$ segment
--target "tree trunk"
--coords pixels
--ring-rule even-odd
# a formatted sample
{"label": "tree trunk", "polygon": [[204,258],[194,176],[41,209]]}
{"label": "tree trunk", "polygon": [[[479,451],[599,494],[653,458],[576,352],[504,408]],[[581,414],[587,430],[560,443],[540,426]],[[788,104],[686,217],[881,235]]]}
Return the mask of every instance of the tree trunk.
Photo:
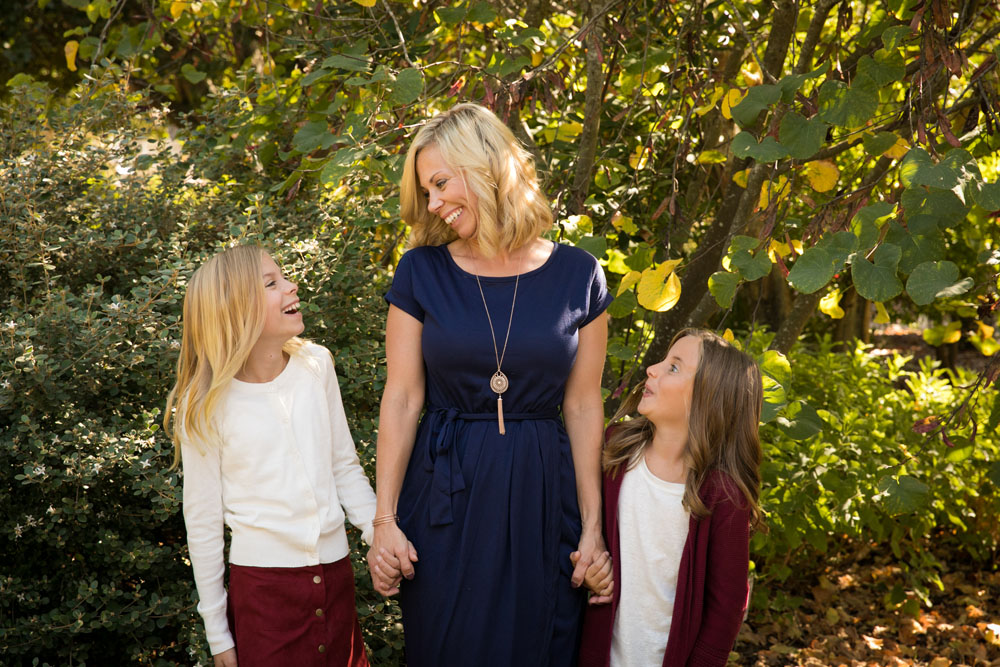
{"label": "tree trunk", "polygon": [[783,322],[769,348],[786,355],[798,338],[805,325],[814,313],[823,295],[822,289],[810,294],[800,294],[796,297],[788,316]]}
{"label": "tree trunk", "polygon": [[[594,23],[586,36],[586,81],[584,121],[579,141],[579,151],[569,201],[571,212],[578,214],[585,213],[584,203],[589,193],[593,177],[593,172],[596,156],[602,110],[602,95],[604,80],[602,72],[602,60],[600,46],[603,33],[603,19]],[[600,9],[594,1],[590,9],[590,17],[600,14]]]}
{"label": "tree trunk", "polygon": [[[727,250],[731,235],[746,226],[759,199],[760,189],[771,166],[755,162],[749,173],[745,190],[730,182],[715,220],[685,270],[680,299],[673,309],[655,317],[655,334],[644,358],[644,364],[662,358],[675,332],[684,325],[700,303],[705,292],[708,279],[718,268],[723,255]],[[775,78],[780,78],[794,31],[798,4],[792,0],[784,0],[774,9],[774,17],[763,61],[764,69]],[[729,174],[734,174],[747,167],[747,160],[734,160]]]}

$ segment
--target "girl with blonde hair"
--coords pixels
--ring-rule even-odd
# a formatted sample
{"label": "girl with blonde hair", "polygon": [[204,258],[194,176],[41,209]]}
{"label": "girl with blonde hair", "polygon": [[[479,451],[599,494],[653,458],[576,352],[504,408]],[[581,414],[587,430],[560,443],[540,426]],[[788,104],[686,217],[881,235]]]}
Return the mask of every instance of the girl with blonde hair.
{"label": "girl with blonde hair", "polygon": [[[581,667],[643,665],[671,667],[725,665],[743,620],[748,601],[749,536],[752,530],[763,525],[759,499],[761,453],[758,432],[762,400],[762,379],[756,361],[709,330],[686,329],[676,335],[664,360],[647,368],[647,381],[630,395],[612,421],[603,457],[605,510],[604,525],[612,557],[615,584],[611,604],[588,608],[580,663]],[[636,411],[640,416],[624,420]]]}
{"label": "girl with blonde hair", "polygon": [[[183,463],[183,508],[191,560],[209,645],[217,666],[323,665],[359,667],[368,665],[355,610],[354,582],[344,521],[346,515],[370,543],[375,497],[357,457],[344,412],[331,354],[323,347],[298,338],[304,329],[296,285],[285,278],[272,258],[258,246],[236,246],[213,256],[194,273],[184,299],[182,340],[176,383],[168,398],[164,426],[175,442],[175,465]],[[231,530],[229,589],[225,591],[224,525]]]}
{"label": "girl with blonde hair", "polygon": [[[530,156],[492,112],[475,104],[459,104],[422,125],[407,153],[400,190],[402,217],[412,228],[410,247],[398,263],[390,291],[386,335],[387,378],[382,399],[376,469],[378,502],[370,564],[375,588],[385,595],[399,592],[409,667],[449,665],[574,665],[586,592],[579,588],[588,569],[598,570],[605,551],[600,526],[600,453],[603,413],[600,383],[607,337],[606,307],[611,300],[601,266],[587,252],[540,238],[552,225],[552,214],[538,184]],[[578,551],[575,568],[569,560]]]}

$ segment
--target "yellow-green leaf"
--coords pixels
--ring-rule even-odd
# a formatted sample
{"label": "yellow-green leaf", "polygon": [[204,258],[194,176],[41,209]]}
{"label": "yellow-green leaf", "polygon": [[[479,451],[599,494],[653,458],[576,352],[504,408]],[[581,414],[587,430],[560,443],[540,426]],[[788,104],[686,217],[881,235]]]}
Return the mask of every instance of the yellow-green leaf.
{"label": "yellow-green leaf", "polygon": [[611,222],[614,228],[620,231],[624,231],[628,234],[632,234],[633,235],[638,233],[638,228],[631,216],[623,216],[620,211],[616,211],[612,217]]}
{"label": "yellow-green leaf", "polygon": [[749,86],[753,86],[761,84],[763,79],[761,70],[756,60],[757,59],[750,59],[741,70],[744,79]]}
{"label": "yellow-green leaf", "polygon": [[76,58],[79,48],[79,42],[75,40],[70,40],[65,45],[64,49],[67,66],[70,71],[77,71]]}
{"label": "yellow-green leaf", "polygon": [[828,192],[835,186],[839,178],[839,170],[833,162],[826,160],[819,160],[807,163],[804,168],[804,174],[807,181],[812,188],[818,192]]}
{"label": "yellow-green leaf", "polygon": [[922,336],[925,342],[933,346],[937,346],[945,344],[956,343],[961,339],[961,333],[962,323],[959,319],[946,324],[942,324],[923,331]]}
{"label": "yellow-green leaf", "polygon": [[573,26],[573,18],[567,15],[563,14],[553,14],[550,18],[551,22],[556,26],[560,28],[568,28]]}
{"label": "yellow-green leaf", "polygon": [[890,319],[886,309],[882,302],[875,302],[876,312],[876,316],[873,321],[874,323],[879,324],[885,324],[889,323]]}
{"label": "yellow-green leaf", "polygon": [[353,0],[358,4],[364,7],[372,7],[376,4],[376,0]]}
{"label": "yellow-green leaf", "polygon": [[844,317],[845,313],[839,304],[841,297],[841,293],[839,289],[833,289],[821,299],[819,306],[820,311],[834,319],[839,319]]}
{"label": "yellow-green leaf", "polygon": [[632,287],[639,282],[642,274],[638,271],[631,271],[623,277],[616,294],[616,297],[621,295],[624,292]]}
{"label": "yellow-green leaf", "polygon": [[565,141],[571,141],[576,137],[580,135],[583,129],[582,123],[572,121],[567,123],[563,123],[558,126],[556,136],[556,140]]}
{"label": "yellow-green leaf", "polygon": [[670,260],[649,268],[642,272],[638,286],[638,301],[643,307],[656,312],[664,312],[674,307],[679,299],[681,291],[680,281],[674,270],[681,260]]}
{"label": "yellow-green leaf", "polygon": [[882,154],[892,159],[901,159],[909,151],[910,147],[904,139],[899,138],[894,146],[893,146]]}
{"label": "yellow-green leaf", "polygon": [[637,146],[634,152],[629,158],[629,164],[633,169],[640,170],[644,168],[648,162],[651,151],[649,148],[642,146]]}
{"label": "yellow-green leaf", "polygon": [[1000,351],[1000,343],[994,338],[990,337],[985,339],[972,335],[969,339],[973,346],[983,355],[987,357],[990,357]]}
{"label": "yellow-green leaf", "polygon": [[716,86],[714,89],[708,101],[703,106],[695,108],[695,113],[699,116],[703,116],[713,109],[724,93],[724,88]]}
{"label": "yellow-green leaf", "polygon": [[740,103],[744,96],[738,89],[730,89],[723,98],[721,111],[723,116],[728,120],[732,120],[732,114],[731,109]]}
{"label": "yellow-green leaf", "polygon": [[788,179],[783,175],[779,175],[776,180],[765,181],[760,191],[759,208],[766,209],[772,201],[780,201],[789,194]]}
{"label": "yellow-green leaf", "polygon": [[724,163],[727,159],[726,155],[720,151],[714,150],[700,152],[695,161],[700,164],[715,164]]}
{"label": "yellow-green leaf", "polygon": [[176,0],[171,3],[169,10],[171,17],[175,20],[179,19],[183,13],[189,6],[191,3],[185,0]]}

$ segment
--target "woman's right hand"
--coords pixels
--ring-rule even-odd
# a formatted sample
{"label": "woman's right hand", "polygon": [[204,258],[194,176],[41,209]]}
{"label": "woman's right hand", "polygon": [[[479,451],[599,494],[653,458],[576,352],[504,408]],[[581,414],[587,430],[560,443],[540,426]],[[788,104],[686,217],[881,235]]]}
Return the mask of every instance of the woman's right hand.
{"label": "woman's right hand", "polygon": [[237,667],[237,657],[235,648],[231,648],[221,653],[214,655],[214,661],[215,667]]}
{"label": "woman's right hand", "polygon": [[367,556],[369,568],[374,589],[384,596],[390,596],[399,592],[399,585],[402,578],[412,579],[414,575],[413,563],[418,560],[416,549],[395,523],[387,523],[375,527],[373,542]]}

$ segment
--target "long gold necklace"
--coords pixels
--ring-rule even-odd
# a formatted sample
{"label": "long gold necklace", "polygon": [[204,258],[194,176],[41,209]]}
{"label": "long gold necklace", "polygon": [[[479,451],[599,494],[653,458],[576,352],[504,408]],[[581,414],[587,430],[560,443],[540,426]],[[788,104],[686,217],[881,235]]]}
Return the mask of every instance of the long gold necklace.
{"label": "long gold necklace", "polygon": [[490,380],[490,387],[497,395],[497,407],[499,434],[505,435],[505,429],[503,416],[502,395],[509,387],[508,379],[501,369],[509,337],[515,305],[523,255],[519,260],[508,326],[502,350],[498,350],[493,324],[478,273],[475,257],[470,248],[470,253],[477,282],[490,327],[497,368]]}

